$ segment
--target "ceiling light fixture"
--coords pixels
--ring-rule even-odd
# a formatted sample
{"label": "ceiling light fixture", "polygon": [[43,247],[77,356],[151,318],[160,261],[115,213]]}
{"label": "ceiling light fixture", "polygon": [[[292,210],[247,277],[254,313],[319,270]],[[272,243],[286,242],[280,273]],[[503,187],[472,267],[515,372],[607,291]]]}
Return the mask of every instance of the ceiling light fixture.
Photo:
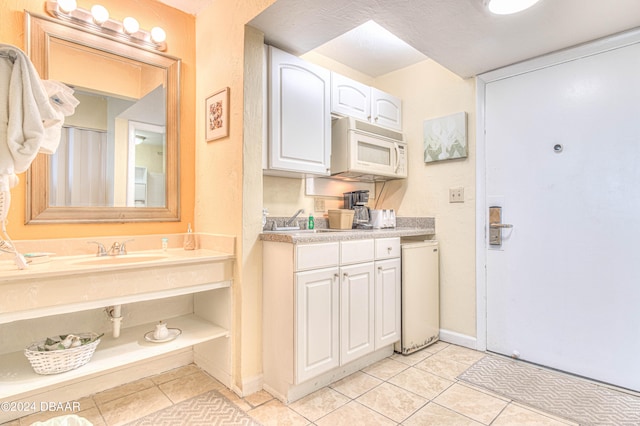
{"label": "ceiling light fixture", "polygon": [[491,13],[502,15],[514,14],[529,8],[535,4],[540,0],[485,0],[485,4]]}
{"label": "ceiling light fixture", "polygon": [[98,5],[94,5],[90,11],[77,7],[76,0],[47,0],[45,3],[45,8],[48,14],[65,22],[79,26],[91,32],[104,34],[115,39],[133,44],[151,50],[156,50],[165,51],[167,47],[166,42],[166,32],[159,27],[154,27],[151,32],[141,29],[137,20],[132,17],[126,17],[122,22],[109,18],[109,12],[104,6]]}

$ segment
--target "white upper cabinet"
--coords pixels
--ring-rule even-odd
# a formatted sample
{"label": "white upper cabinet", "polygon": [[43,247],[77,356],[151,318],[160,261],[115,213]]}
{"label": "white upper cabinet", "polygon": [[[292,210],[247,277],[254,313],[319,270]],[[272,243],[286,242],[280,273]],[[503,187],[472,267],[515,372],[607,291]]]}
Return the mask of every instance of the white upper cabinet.
{"label": "white upper cabinet", "polygon": [[331,141],[330,92],[330,72],[324,68],[309,63],[269,45],[268,51],[269,61],[268,96],[269,107],[268,152],[268,164],[266,173],[300,176],[307,174],[328,175],[330,167]]}
{"label": "white upper cabinet", "polygon": [[371,121],[376,124],[400,131],[402,131],[402,103],[401,99],[372,87],[371,90]]}
{"label": "white upper cabinet", "polygon": [[331,112],[335,114],[350,116],[361,120],[371,122],[395,130],[402,131],[402,103],[401,99],[369,86],[336,73],[332,71],[331,76]]}
{"label": "white upper cabinet", "polygon": [[353,117],[365,121],[369,121],[371,116],[371,87],[364,84],[348,78],[334,72],[331,72],[331,112],[334,113]]}

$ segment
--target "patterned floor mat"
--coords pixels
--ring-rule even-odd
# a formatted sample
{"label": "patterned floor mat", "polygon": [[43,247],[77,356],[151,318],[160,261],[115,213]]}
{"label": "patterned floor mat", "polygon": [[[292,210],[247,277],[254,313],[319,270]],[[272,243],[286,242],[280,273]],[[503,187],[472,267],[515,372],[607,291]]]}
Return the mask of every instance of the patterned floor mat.
{"label": "patterned floor mat", "polygon": [[486,356],[480,360],[459,376],[460,380],[488,390],[516,401],[584,425],[640,425],[640,397],[593,383],[583,379],[541,368],[524,362],[496,356]]}
{"label": "patterned floor mat", "polygon": [[211,391],[206,393],[158,411],[128,424],[126,426],[141,426],[145,425],[154,426],[176,426],[180,425],[197,426],[261,426],[250,417],[239,409],[227,399],[219,393],[215,391]]}

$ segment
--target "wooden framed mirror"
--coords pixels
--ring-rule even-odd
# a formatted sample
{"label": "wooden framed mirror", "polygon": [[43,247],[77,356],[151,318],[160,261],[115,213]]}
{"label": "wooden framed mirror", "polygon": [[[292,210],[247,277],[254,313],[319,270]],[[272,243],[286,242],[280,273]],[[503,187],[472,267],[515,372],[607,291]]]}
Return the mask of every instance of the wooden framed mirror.
{"label": "wooden framed mirror", "polygon": [[60,81],[74,88],[74,94],[80,101],[74,115],[66,118],[58,151],[52,156],[39,154],[27,172],[26,223],[77,223],[179,221],[179,133],[180,59],[150,50],[71,24],[25,12],[26,20],[27,53],[42,78]]}

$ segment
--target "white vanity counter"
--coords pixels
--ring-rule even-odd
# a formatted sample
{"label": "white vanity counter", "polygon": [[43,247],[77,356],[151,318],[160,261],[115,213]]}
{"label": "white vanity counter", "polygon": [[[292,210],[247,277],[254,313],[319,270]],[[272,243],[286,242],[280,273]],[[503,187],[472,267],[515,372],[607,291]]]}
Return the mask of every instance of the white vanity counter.
{"label": "white vanity counter", "polygon": [[[165,236],[136,236],[135,241],[127,243],[128,255],[96,257],[95,248],[87,245],[88,239],[51,240],[15,242],[20,251],[59,252],[46,263],[34,264],[23,270],[17,269],[9,253],[0,257],[0,326],[5,334],[18,340],[4,342],[13,348],[0,354],[0,401],[44,401],[69,400],[102,390],[106,386],[112,386],[182,365],[195,362],[223,383],[229,385],[230,378],[229,345],[231,318],[231,291],[235,258],[235,236],[194,234],[197,249],[185,251],[182,247],[184,233]],[[39,375],[34,372],[20,347],[26,347],[23,334],[31,334],[40,338],[48,337],[42,330],[32,328],[29,324],[68,322],[82,312],[97,312],[99,318],[105,307],[120,305],[132,316],[122,324],[121,335],[115,339],[110,331],[106,332],[89,363],[71,371],[50,375]],[[164,317],[170,327],[177,327],[183,332],[173,341],[160,344],[145,341],[145,333],[153,329],[157,320],[151,317],[166,314],[150,312],[148,304],[160,303],[164,306],[184,302],[186,297],[190,302],[174,316]],[[124,241],[127,237],[105,237],[99,239],[107,248],[115,241]],[[0,423],[15,418],[11,413],[0,413]],[[83,324],[80,330],[65,330],[72,333],[90,331],[91,325]],[[169,248],[165,251],[160,248],[163,237],[169,238]],[[62,384],[68,390],[65,396],[58,396]],[[108,326],[108,318],[104,317],[103,328]]]}
{"label": "white vanity counter", "polygon": [[199,263],[233,259],[233,254],[204,249],[186,251],[182,249],[175,248],[164,251],[160,250],[139,251],[125,255],[98,257],[94,255],[60,256],[52,255],[47,262],[30,264],[24,269],[19,269],[14,261],[9,259],[12,255],[5,255],[3,260],[0,260],[0,285],[17,281],[48,278],[58,276],[67,276],[80,274],[95,273],[97,269],[102,272],[110,272],[123,270],[138,269],[142,267],[162,267],[180,264],[195,264]]}
{"label": "white vanity counter", "polygon": [[[128,244],[130,254],[98,257],[94,254],[53,255],[49,262],[30,265],[21,271],[10,258],[0,261],[0,324],[20,320],[117,304],[129,303],[196,292],[229,285],[233,273],[234,247],[234,237],[199,234],[195,236],[198,240],[198,250],[184,250],[174,246],[179,245],[176,237],[172,236],[174,248],[149,250],[136,250],[133,241]],[[84,239],[71,239],[64,242],[66,248],[59,242],[58,248],[70,253],[76,253],[80,249],[86,252],[92,250]],[[158,243],[161,238],[153,236],[136,237],[137,247],[147,248],[149,239]],[[49,248],[56,243],[42,241],[40,245]],[[126,239],[115,237],[107,240],[122,241]],[[15,244],[20,249],[20,242]]]}

